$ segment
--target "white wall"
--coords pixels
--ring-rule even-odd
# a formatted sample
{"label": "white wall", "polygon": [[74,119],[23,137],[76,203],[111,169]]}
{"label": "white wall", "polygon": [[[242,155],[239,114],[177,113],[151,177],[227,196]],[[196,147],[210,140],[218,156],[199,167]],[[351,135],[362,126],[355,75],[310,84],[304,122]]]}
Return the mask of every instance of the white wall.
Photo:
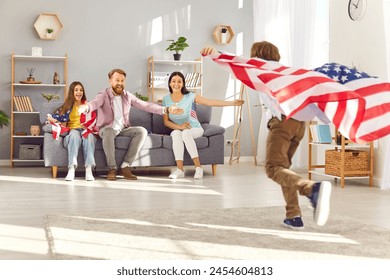
{"label": "white wall", "polygon": [[[387,81],[390,73],[387,64],[387,56],[390,55],[386,53],[386,37],[383,10],[383,2],[379,0],[367,0],[368,3],[365,17],[360,21],[353,21],[349,19],[347,7],[349,0],[330,0],[330,61],[338,62],[347,65],[354,66],[372,75],[375,75]],[[384,170],[384,157],[386,154],[386,143],[385,138],[375,142],[375,158],[374,169],[375,185],[380,185],[380,181]]]}
{"label": "white wall", "polygon": [[[42,47],[44,55],[63,55],[67,52],[69,59],[69,81],[79,80],[84,83],[89,100],[108,85],[107,73],[114,68],[122,68],[127,71],[127,90],[140,92],[146,96],[147,57],[153,55],[159,59],[171,59],[173,52],[166,52],[167,40],[183,36],[187,36],[190,47],[182,53],[182,59],[194,59],[200,56],[199,51],[203,46],[212,45],[235,54],[239,50],[244,50],[244,55],[248,55],[250,47],[253,42],[253,15],[252,0],[145,0],[141,1],[129,0],[117,0],[113,1],[103,0],[33,0],[0,0],[0,108],[10,114],[11,53],[31,55],[31,47]],[[206,60],[204,71],[204,97],[222,99],[228,94],[227,89],[228,74],[214,63]],[[40,13],[57,13],[64,26],[56,41],[40,40],[33,26]],[[231,45],[223,46],[215,44],[211,34],[218,23],[231,25],[236,35]],[[10,139],[8,127],[0,130],[0,160],[9,159]],[[232,123],[233,115],[221,108],[213,108],[213,123],[221,123],[222,116],[227,123]],[[242,155],[247,155],[251,145],[243,142]],[[226,138],[232,138],[232,128],[227,127]],[[226,156],[230,155],[230,150],[226,149]],[[153,24],[161,22],[161,26]],[[243,131],[249,131],[244,126]],[[156,38],[151,34],[157,34]]]}
{"label": "white wall", "polygon": [[386,49],[385,38],[385,31],[383,13],[383,5],[381,0],[372,1],[368,0],[367,9],[365,16],[361,21],[352,21],[348,15],[348,4],[349,0],[331,0],[330,5],[330,57],[331,61],[335,61],[347,65],[353,65],[362,70],[373,75],[379,76],[383,79],[387,79]]}

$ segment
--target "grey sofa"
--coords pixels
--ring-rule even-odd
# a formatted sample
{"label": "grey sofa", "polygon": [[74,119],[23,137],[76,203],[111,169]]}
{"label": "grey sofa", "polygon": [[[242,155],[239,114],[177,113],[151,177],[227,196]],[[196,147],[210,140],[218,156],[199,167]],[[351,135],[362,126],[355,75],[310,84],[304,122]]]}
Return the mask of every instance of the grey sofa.
{"label": "grey sofa", "polygon": [[[146,128],[149,133],[144,145],[139,153],[132,166],[135,167],[145,167],[176,166],[172,148],[172,140],[170,134],[171,130],[164,125],[162,116],[146,112],[133,107],[130,109],[130,118],[132,126],[142,126]],[[220,126],[210,124],[212,109],[213,108],[196,104],[196,110],[198,118],[204,129],[204,135],[196,140],[199,155],[202,165],[212,165],[212,174],[216,175],[216,165],[224,163],[224,135],[225,129]],[[58,102],[44,103],[40,108],[40,120],[43,126],[42,129],[44,133],[43,155],[45,166],[52,168],[52,175],[55,179],[57,176],[58,167],[66,167],[68,164],[67,150],[63,143],[63,136],[58,140],[53,139],[51,131],[51,125],[45,124],[47,114],[52,112],[62,104]],[[122,162],[125,154],[130,143],[129,137],[122,137],[118,136],[115,143],[116,147],[116,158],[118,167]],[[105,157],[100,137],[96,143],[95,154],[96,168],[107,168]],[[187,152],[184,154],[184,165],[194,165]],[[79,166],[85,166],[81,149],[77,160]]]}

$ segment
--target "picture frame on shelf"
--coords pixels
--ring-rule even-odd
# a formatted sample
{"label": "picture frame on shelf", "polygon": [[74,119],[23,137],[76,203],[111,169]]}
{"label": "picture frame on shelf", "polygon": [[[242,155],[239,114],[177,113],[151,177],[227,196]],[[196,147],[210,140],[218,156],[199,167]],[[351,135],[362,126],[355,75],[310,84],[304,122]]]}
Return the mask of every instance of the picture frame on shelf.
{"label": "picture frame on shelf", "polygon": [[35,57],[41,57],[43,55],[43,51],[41,47],[32,47],[32,53],[31,55]]}

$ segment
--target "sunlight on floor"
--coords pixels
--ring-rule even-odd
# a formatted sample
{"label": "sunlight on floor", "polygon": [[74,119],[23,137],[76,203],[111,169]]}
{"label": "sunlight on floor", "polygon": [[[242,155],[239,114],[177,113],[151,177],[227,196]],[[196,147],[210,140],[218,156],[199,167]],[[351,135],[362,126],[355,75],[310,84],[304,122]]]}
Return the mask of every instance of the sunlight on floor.
{"label": "sunlight on floor", "polygon": [[113,222],[123,224],[129,224],[136,225],[149,226],[167,228],[177,229],[186,230],[193,230],[193,229],[175,226],[176,225],[162,224],[158,224],[145,221],[143,221],[132,219],[122,219],[118,218],[114,219],[100,218],[94,218],[79,216],[67,216],[69,217],[78,219],[95,221],[100,222],[98,221]]}
{"label": "sunlight on floor", "polygon": [[2,224],[0,224],[0,250],[5,250],[9,251],[45,255],[48,253],[48,244],[44,230],[40,228],[21,226]]}
{"label": "sunlight on floor", "polygon": [[203,224],[199,224],[189,223],[189,225],[204,227],[212,229],[228,230],[240,232],[245,233],[252,233],[260,235],[272,235],[283,238],[289,239],[306,240],[322,242],[332,242],[350,244],[360,244],[353,240],[344,237],[340,235],[334,234],[319,233],[300,231],[293,231],[289,230],[285,231],[278,230],[260,229],[253,228],[235,227],[231,227],[215,225]]}
{"label": "sunlight on floor", "polygon": [[166,238],[146,237],[137,235],[78,230],[53,227],[51,229],[54,247],[53,252],[66,255],[102,259],[135,259],[139,260],[148,259],[182,259],[229,259],[231,260],[244,259],[346,259],[350,260],[355,259],[369,259],[358,257],[319,253],[273,249],[255,248],[246,246],[218,244],[206,242],[164,239]]}
{"label": "sunlight on floor", "polygon": [[[132,181],[121,179],[114,181],[101,180],[99,179],[95,181],[76,180],[69,182],[61,179],[45,178],[45,184],[52,186],[53,185],[60,185],[72,187],[92,187],[116,189],[123,189],[137,191],[162,192],[169,193],[181,193],[207,195],[222,195],[221,193],[207,188],[205,186],[193,184],[193,181],[185,179],[174,180],[175,184],[172,184],[172,180],[166,179],[160,179],[149,177],[143,177],[139,176],[139,180]],[[42,178],[36,178],[16,176],[0,176],[0,180],[16,182],[33,183],[42,184]],[[153,182],[146,182],[146,180],[154,181],[161,180],[161,183]],[[192,184],[183,184],[187,182]],[[183,182],[178,184],[176,182]]]}

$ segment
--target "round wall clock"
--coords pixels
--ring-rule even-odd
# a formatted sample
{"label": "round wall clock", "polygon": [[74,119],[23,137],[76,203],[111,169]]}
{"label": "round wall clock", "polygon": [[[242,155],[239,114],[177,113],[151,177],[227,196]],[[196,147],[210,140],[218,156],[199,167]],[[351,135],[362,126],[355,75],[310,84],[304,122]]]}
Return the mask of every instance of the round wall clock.
{"label": "round wall clock", "polygon": [[348,7],[348,14],[351,20],[356,21],[357,21],[361,20],[364,16],[366,12],[367,5],[367,1],[365,0],[349,0]]}

